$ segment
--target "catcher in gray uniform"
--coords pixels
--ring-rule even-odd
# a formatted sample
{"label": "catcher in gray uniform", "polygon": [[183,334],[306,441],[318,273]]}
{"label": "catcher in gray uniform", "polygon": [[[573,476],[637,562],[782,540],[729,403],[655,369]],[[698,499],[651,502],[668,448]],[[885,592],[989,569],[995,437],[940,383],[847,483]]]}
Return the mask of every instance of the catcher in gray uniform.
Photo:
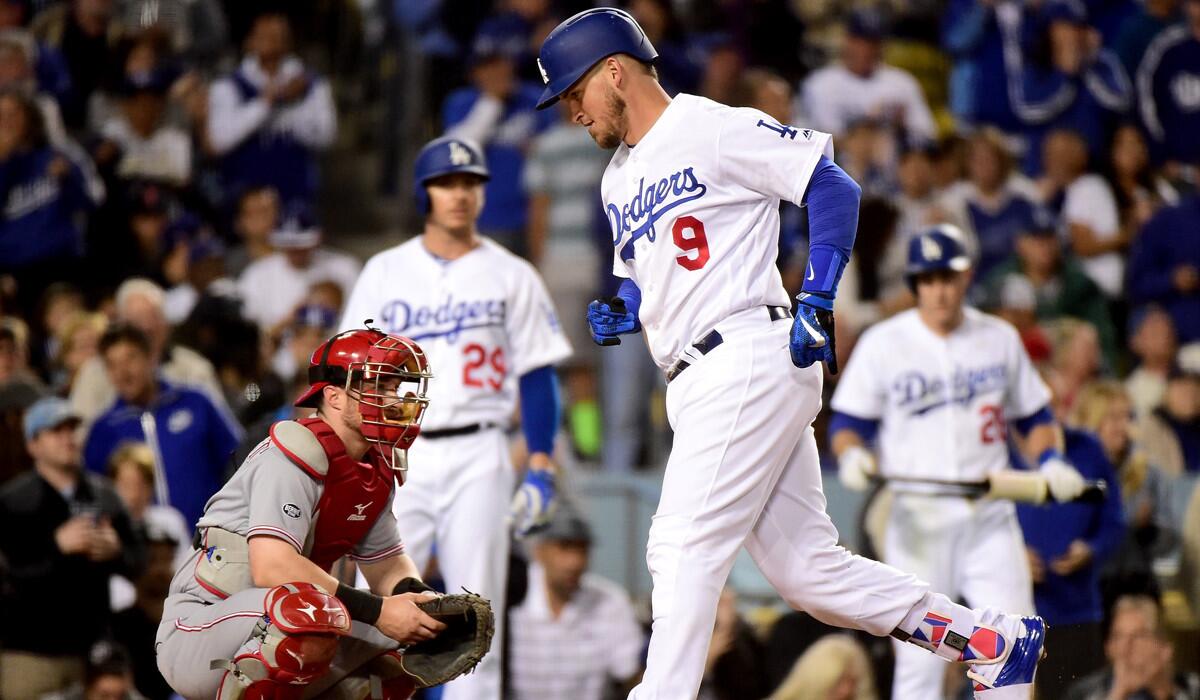
{"label": "catcher in gray uniform", "polygon": [[[277,423],[230,480],[208,503],[198,524],[197,549],[173,579],[156,640],[159,668],[167,682],[185,698],[289,700],[329,693],[333,697],[364,697],[370,684],[376,697],[404,699],[429,679],[405,667],[404,646],[410,654],[424,642],[445,651],[445,638],[430,642],[447,628],[440,617],[451,597],[441,598],[419,580],[419,572],[404,551],[391,506],[397,483],[403,484],[407,449],[419,432],[430,374],[423,352],[412,340],[362,328],[336,335],[316,349],[309,366],[310,388],[295,404],[316,409],[314,417]],[[340,584],[328,571],[342,555],[356,560],[370,586],[370,592]],[[484,601],[469,617],[482,639],[481,657],[490,639],[491,612]]]}

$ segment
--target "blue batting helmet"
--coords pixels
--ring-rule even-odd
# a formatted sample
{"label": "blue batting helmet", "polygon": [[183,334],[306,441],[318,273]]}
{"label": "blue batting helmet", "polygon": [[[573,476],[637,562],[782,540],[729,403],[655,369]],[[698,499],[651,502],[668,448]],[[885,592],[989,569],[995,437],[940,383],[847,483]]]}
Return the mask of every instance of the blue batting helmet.
{"label": "blue batting helmet", "polygon": [[944,270],[964,271],[970,268],[971,263],[965,249],[964,236],[961,230],[949,224],[942,224],[913,237],[909,242],[907,264],[905,273],[911,287],[916,276],[926,273]]}
{"label": "blue batting helmet", "polygon": [[478,176],[484,180],[490,179],[490,175],[482,149],[472,141],[453,137],[441,137],[430,142],[420,151],[416,158],[414,167],[416,196],[422,212],[428,212],[428,197],[426,186],[429,181],[438,177],[458,173],[466,173]]}
{"label": "blue batting helmet", "polygon": [[627,54],[643,62],[651,62],[658,58],[658,53],[634,18],[625,11],[608,7],[601,7],[581,12],[560,23],[544,40],[537,60],[539,69],[546,86],[538,101],[537,108],[543,109],[556,103],[562,95],[598,62],[614,54]]}

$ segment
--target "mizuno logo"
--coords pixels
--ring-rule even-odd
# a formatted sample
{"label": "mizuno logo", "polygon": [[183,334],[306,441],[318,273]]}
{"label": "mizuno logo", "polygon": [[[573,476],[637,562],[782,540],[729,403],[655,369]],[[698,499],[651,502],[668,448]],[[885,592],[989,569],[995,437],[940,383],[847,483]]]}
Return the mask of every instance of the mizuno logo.
{"label": "mizuno logo", "polygon": [[356,514],[352,514],[347,517],[347,521],[362,521],[366,520],[366,516],[364,514],[365,509],[369,507],[374,502],[369,502],[366,504],[356,504],[354,507],[357,512]]}

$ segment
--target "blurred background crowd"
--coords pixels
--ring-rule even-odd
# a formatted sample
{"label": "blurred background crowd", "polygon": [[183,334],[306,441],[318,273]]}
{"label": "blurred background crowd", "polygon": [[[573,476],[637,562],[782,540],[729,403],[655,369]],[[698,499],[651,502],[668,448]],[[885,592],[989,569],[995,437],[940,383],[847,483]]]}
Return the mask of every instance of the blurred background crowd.
{"label": "blurred background crowd", "polygon": [[[575,481],[573,504],[537,542],[514,552],[545,570],[547,601],[527,599],[521,565],[514,566],[507,684],[512,698],[610,698],[637,675],[644,651],[648,585],[638,577],[645,525],[613,519],[604,494],[653,492],[670,437],[661,405],[663,382],[639,342],[597,351],[582,314],[589,299],[612,292],[611,243],[597,188],[608,157],[560,110],[534,111],[541,82],[534,59],[542,37],[562,19],[592,4],[581,0],[0,0],[0,696],[9,697],[169,698],[154,664],[153,636],[174,566],[191,548],[192,528],[206,501],[275,420],[291,417],[310,351],[332,332],[363,259],[421,231],[412,195],[411,158],[427,139],[446,133],[484,143],[492,174],[479,229],[538,266],[576,350],[562,374],[567,409],[556,455]],[[1021,508],[1039,609],[1051,625],[1083,625],[1095,641],[1068,670],[1043,671],[1050,699],[1200,698],[1200,319],[1200,0],[631,0],[624,2],[657,47],[663,85],[834,134],[838,161],[864,188],[857,245],[838,297],[838,349],[844,363],[862,329],[913,304],[903,273],[907,241],[930,225],[953,222],[967,233],[974,262],[971,302],[1012,322],[1054,394],[1057,416],[1099,446],[1075,451],[1090,473],[1112,473],[1108,503]],[[859,700],[890,697],[890,647],[886,642],[833,632],[735,579],[722,601],[702,697],[708,700]],[[829,472],[825,485],[846,545],[868,554],[886,492],[858,501]],[[779,259],[786,286],[797,292],[805,262],[807,223],[803,209],[784,203]],[[43,665],[51,685],[4,675],[14,660]],[[604,574],[586,573],[593,550],[620,554]]]}

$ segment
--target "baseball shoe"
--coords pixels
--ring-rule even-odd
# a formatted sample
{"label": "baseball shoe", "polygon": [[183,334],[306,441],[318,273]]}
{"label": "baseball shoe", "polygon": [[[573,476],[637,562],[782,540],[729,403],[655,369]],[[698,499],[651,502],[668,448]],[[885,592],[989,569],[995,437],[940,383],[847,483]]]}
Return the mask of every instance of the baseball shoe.
{"label": "baseball shoe", "polygon": [[1038,664],[1045,655],[1045,638],[1047,626],[1041,617],[1024,617],[1002,613],[988,609],[983,612],[967,647],[962,653],[962,661],[970,666],[966,674],[973,682],[977,698],[999,698],[995,693],[980,694],[996,689],[1028,686],[1025,694],[1015,697],[1029,697]]}

